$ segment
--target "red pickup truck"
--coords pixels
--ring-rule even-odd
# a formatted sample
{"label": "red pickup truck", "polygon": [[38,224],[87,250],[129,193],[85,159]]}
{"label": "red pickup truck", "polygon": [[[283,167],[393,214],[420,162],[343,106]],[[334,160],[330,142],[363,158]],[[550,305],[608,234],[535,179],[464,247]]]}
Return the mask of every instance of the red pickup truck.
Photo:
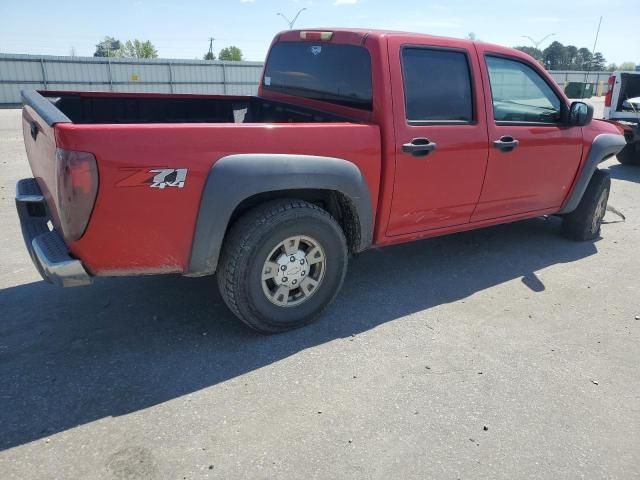
{"label": "red pickup truck", "polygon": [[16,202],[27,247],[43,278],[61,286],[91,284],[92,277],[178,273],[189,276],[217,274],[218,286],[227,305],[243,322],[264,333],[280,332],[308,323],[333,301],[344,281],[348,256],[374,246],[383,246],[549,214],[562,215],[564,232],[574,239],[589,240],[598,236],[610,189],[610,177],[597,166],[626,145],[618,126],[592,119],[593,109],[583,102],[570,103],[549,75],[530,57],[518,51],[486,43],[416,34],[369,30],[295,31],[280,32],[272,43],[257,96],[222,96],[24,91],[23,127],[27,154],[34,177],[17,184]]}

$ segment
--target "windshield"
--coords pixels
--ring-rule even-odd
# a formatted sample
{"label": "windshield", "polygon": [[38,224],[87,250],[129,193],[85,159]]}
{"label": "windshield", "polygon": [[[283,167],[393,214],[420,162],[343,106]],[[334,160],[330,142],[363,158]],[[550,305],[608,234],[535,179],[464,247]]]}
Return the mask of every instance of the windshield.
{"label": "windshield", "polygon": [[356,46],[305,42],[282,42],[274,45],[269,55],[265,68],[263,87],[265,89],[302,97],[329,102],[350,107],[368,110],[372,110],[372,94],[371,63],[369,53],[365,48]]}

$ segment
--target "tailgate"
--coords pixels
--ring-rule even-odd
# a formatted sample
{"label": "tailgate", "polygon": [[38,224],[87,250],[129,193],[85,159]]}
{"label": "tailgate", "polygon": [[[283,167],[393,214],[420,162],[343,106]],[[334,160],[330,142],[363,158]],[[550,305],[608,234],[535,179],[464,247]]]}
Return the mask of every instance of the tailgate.
{"label": "tailgate", "polygon": [[23,136],[28,160],[33,174],[42,192],[50,212],[51,218],[55,226],[59,229],[59,214],[56,202],[57,197],[56,184],[56,154],[55,123],[71,123],[70,119],[60,111],[48,100],[35,91],[23,91],[22,96],[24,105],[22,115]]}

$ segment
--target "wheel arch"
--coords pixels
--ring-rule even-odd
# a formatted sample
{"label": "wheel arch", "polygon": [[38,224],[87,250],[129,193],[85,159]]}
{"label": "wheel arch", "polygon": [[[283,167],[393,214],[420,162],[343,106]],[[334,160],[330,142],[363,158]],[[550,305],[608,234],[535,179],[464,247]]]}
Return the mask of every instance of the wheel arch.
{"label": "wheel arch", "polygon": [[574,186],[567,199],[563,207],[557,214],[566,214],[575,210],[579,204],[586,190],[590,180],[599,164],[618,153],[626,144],[624,137],[621,135],[605,133],[596,136],[593,141],[583,168],[578,174],[578,176],[574,183]]}
{"label": "wheel arch", "polygon": [[217,161],[209,172],[202,195],[193,238],[189,266],[187,276],[199,276],[215,273],[222,245],[229,228],[245,211],[266,201],[278,198],[294,198],[308,201],[321,206],[334,216],[343,229],[351,252],[358,252],[370,247],[373,234],[373,209],[366,180],[356,165],[347,160],[330,157],[282,154],[238,154],[224,157]]}

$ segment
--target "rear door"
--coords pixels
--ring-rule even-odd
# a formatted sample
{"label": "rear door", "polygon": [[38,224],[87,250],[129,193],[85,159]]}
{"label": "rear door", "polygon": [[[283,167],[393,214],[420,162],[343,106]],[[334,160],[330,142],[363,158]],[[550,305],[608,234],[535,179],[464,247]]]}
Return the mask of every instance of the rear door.
{"label": "rear door", "polygon": [[478,201],[487,162],[488,144],[484,102],[479,80],[480,70],[475,51],[466,49],[469,43],[463,41],[460,47],[452,49],[451,40],[434,38],[416,44],[400,36],[393,36],[388,40],[392,80],[395,130],[395,174],[393,198],[387,232],[389,236],[406,234],[467,223]]}
{"label": "rear door", "polygon": [[539,73],[537,67],[520,58],[507,56],[491,51],[489,46],[477,44],[484,81],[488,113],[489,149],[489,158],[483,190],[472,221],[477,221],[513,215],[546,211],[561,206],[572,184],[581,160],[582,148],[582,132],[580,127],[568,127],[561,123],[562,111],[567,108],[566,101],[552,81]]}

